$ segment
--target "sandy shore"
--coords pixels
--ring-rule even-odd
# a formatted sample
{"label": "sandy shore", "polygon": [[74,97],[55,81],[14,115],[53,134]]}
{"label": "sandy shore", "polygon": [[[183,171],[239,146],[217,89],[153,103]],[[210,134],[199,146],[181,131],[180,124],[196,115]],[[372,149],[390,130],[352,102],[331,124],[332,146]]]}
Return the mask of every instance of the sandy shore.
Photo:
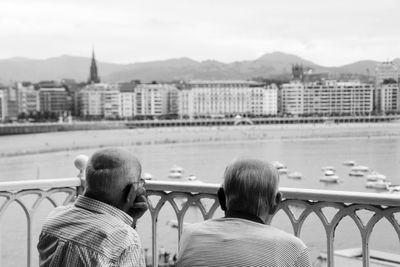
{"label": "sandy shore", "polygon": [[52,152],[58,151],[73,150],[111,146],[153,145],[155,144],[178,143],[230,141],[251,140],[278,140],[276,139],[288,140],[302,138],[370,138],[382,137],[391,138],[400,138],[400,123],[391,122],[393,123],[381,123],[325,124],[302,124],[280,125],[234,126],[196,127],[185,127],[163,128],[105,130],[66,132],[58,132],[24,135],[4,136],[0,137],[0,157]]}

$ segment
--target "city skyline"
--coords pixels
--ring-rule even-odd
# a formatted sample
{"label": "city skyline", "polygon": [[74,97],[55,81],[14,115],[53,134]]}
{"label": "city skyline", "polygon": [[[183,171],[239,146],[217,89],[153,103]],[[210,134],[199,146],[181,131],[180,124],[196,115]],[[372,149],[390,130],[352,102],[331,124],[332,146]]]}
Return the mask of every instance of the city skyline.
{"label": "city skyline", "polygon": [[256,59],[266,53],[277,51],[294,54],[324,66],[337,66],[368,59],[379,61],[392,60],[400,56],[400,37],[397,33],[396,11],[400,6],[400,2],[391,0],[379,1],[352,1],[351,4],[337,1],[323,1],[307,0],[300,3],[288,0],[279,2],[256,0],[248,4],[243,1],[185,1],[179,0],[167,1],[120,1],[112,5],[105,1],[56,1],[41,0],[33,2],[24,0],[10,1],[6,0],[0,3],[0,8],[3,12],[0,22],[0,34],[8,37],[3,40],[0,58],[25,57],[35,59],[44,59],[67,54],[77,56],[88,56],[94,46],[98,60],[122,64],[185,57],[200,61],[211,59],[227,63],[235,61]]}

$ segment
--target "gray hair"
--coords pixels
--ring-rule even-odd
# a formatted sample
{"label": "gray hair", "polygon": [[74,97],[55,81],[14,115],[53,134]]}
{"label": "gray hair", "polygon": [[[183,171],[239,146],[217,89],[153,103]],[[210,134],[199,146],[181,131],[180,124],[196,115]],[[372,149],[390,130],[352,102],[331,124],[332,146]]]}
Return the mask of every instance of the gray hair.
{"label": "gray hair", "polygon": [[234,161],[225,168],[223,187],[225,191],[227,209],[232,210],[246,212],[256,215],[260,215],[260,211],[266,206],[269,210],[272,206],[278,190],[279,175],[275,167],[274,167],[268,162],[255,159],[239,159]]}
{"label": "gray hair", "polygon": [[[139,161],[129,152],[121,149],[109,148],[107,149],[103,149],[95,152],[91,157],[86,168],[86,190],[96,194],[103,194],[107,195],[117,193],[123,190],[131,178],[137,181],[140,177],[141,173],[141,166]],[[135,177],[126,177],[133,168],[135,171]]]}

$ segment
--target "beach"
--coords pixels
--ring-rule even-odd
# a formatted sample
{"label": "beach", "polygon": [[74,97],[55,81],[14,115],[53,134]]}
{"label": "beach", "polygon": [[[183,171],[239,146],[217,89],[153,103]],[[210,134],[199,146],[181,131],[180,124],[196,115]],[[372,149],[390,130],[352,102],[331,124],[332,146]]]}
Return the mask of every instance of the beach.
{"label": "beach", "polygon": [[400,122],[390,122],[388,123],[357,123],[335,124],[302,124],[268,125],[213,126],[193,127],[144,128],[140,129],[91,130],[87,131],[57,132],[21,135],[3,136],[0,137],[0,157],[47,153],[62,151],[70,151],[115,146],[135,146],[161,144],[188,143],[252,140],[275,140],[280,139],[287,140],[320,138],[318,139],[331,138],[370,138],[379,137],[396,138],[400,137]]}

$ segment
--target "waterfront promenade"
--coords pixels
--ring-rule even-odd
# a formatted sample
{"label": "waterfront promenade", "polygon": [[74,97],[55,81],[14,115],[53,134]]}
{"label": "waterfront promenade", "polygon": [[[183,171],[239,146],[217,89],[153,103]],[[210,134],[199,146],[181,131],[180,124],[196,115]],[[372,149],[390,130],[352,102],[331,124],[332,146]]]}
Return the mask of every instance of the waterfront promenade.
{"label": "waterfront promenade", "polygon": [[26,134],[35,133],[69,131],[92,130],[117,129],[153,128],[164,127],[188,127],[211,126],[253,125],[271,125],[294,124],[312,124],[335,123],[372,123],[383,122],[400,121],[400,115],[391,115],[389,116],[353,116],[345,117],[341,116],[331,117],[280,117],[258,118],[244,118],[246,117],[215,119],[199,119],[191,120],[187,119],[171,120],[156,120],[114,121],[77,121],[69,123],[24,123],[0,124],[0,135]]}

